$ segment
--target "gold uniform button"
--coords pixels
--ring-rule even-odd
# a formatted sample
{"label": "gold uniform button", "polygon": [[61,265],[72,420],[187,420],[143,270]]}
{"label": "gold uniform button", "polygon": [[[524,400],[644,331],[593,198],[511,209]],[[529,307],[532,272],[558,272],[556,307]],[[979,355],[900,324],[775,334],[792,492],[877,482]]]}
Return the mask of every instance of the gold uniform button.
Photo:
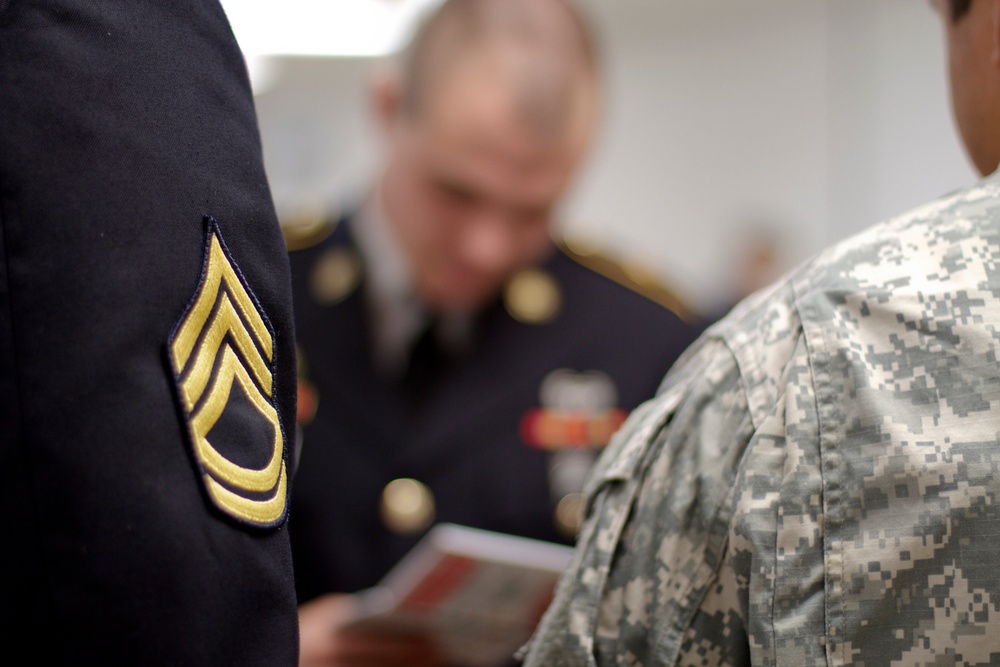
{"label": "gold uniform button", "polygon": [[576,537],[582,524],[586,498],[583,493],[569,493],[558,502],[555,512],[555,527],[560,534],[568,539]]}
{"label": "gold uniform button", "polygon": [[338,223],[330,220],[323,214],[307,214],[290,220],[283,220],[281,226],[287,250],[292,251],[300,250],[315,246],[333,233]]}
{"label": "gold uniform button", "polygon": [[383,522],[393,532],[404,535],[418,533],[431,526],[435,517],[435,503],[433,494],[427,486],[415,479],[401,478],[391,482],[383,489],[380,509]]}
{"label": "gold uniform button", "polygon": [[315,300],[322,305],[334,305],[342,301],[354,291],[360,283],[362,271],[360,259],[352,250],[345,248],[335,248],[319,259],[313,268],[311,286]]}
{"label": "gold uniform button", "polygon": [[513,277],[505,288],[504,295],[505,306],[510,315],[522,323],[531,324],[545,324],[552,320],[558,312],[561,304],[561,293],[556,281],[546,272],[535,269],[528,269],[520,272]]}

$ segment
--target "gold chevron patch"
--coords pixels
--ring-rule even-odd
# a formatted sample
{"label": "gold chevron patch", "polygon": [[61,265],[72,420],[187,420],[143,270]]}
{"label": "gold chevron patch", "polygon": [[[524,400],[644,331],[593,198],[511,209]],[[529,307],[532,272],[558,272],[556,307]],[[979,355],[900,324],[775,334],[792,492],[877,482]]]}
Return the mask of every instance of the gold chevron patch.
{"label": "gold chevron patch", "polygon": [[286,517],[287,475],[285,464],[285,440],[273,398],[274,384],[273,371],[274,339],[269,323],[228,253],[215,220],[208,220],[205,259],[199,285],[193,300],[169,339],[168,352],[196,458],[209,499],[222,511],[243,522],[264,527],[278,524]]}

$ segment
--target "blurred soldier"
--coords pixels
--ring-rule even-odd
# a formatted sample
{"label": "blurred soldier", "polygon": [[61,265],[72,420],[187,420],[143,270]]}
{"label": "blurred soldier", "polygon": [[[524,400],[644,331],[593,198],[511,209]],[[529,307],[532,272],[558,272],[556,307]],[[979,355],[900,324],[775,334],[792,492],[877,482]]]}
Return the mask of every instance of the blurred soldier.
{"label": "blurred soldier", "polygon": [[11,662],[84,665],[295,665],[297,644],[296,607],[285,518],[289,464],[285,436],[294,429],[295,361],[287,258],[263,171],[256,120],[244,63],[217,0],[185,0],[174,2],[22,0],[0,3],[0,529],[0,637]]}
{"label": "blurred soldier", "polygon": [[[313,422],[305,426],[303,453],[293,495],[293,551],[301,602],[332,592],[352,592],[375,584],[435,522],[445,521],[548,540],[571,541],[577,528],[583,475],[628,410],[653,394],[664,371],[695,336],[692,328],[659,302],[673,298],[661,288],[629,279],[625,271],[598,256],[575,253],[552,242],[554,212],[588,146],[596,120],[597,87],[593,47],[581,19],[565,0],[449,0],[424,24],[405,57],[401,77],[383,82],[375,92],[389,151],[381,180],[359,211],[311,236],[291,232],[292,258],[299,342],[319,407]],[[336,644],[330,615],[350,602],[329,596],[302,609],[303,662],[315,656],[309,637]]]}
{"label": "blurred soldier", "polygon": [[1000,656],[1000,583],[994,538],[1000,527],[1000,367],[997,357],[1000,317],[1000,174],[1000,0],[937,0],[950,54],[953,108],[968,151],[985,180],[836,245],[777,284],[742,303],[730,316],[708,331],[669,375],[659,396],[636,411],[606,451],[588,484],[590,513],[581,532],[575,566],[567,572],[528,653],[528,665],[620,665],[690,665],[988,665]]}

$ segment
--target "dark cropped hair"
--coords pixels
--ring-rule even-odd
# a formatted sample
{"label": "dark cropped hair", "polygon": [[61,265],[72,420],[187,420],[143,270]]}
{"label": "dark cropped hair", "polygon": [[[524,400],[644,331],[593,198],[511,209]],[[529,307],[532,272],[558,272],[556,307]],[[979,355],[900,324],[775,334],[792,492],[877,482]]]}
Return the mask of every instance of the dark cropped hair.
{"label": "dark cropped hair", "polygon": [[968,13],[971,6],[972,0],[948,0],[948,7],[950,11],[950,17],[952,21],[956,21]]}

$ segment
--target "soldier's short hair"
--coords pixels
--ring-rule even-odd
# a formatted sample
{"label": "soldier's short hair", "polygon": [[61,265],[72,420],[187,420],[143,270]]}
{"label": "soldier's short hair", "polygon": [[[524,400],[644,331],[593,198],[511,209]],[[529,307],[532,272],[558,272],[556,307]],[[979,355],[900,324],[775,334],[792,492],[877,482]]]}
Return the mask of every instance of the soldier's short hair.
{"label": "soldier's short hair", "polygon": [[[547,3],[548,15],[539,16],[542,5],[535,6],[536,0],[516,2],[509,0],[445,0],[439,7],[423,20],[402,56],[403,90],[403,106],[411,115],[419,109],[431,80],[440,74],[440,69],[449,63],[458,62],[470,50],[489,37],[505,37],[518,40],[526,45],[551,44],[555,29],[561,38],[557,40],[567,57],[574,58],[592,71],[596,66],[595,43],[589,27],[571,0],[551,0]],[[552,14],[563,15],[555,21],[563,29],[553,28]]]}

